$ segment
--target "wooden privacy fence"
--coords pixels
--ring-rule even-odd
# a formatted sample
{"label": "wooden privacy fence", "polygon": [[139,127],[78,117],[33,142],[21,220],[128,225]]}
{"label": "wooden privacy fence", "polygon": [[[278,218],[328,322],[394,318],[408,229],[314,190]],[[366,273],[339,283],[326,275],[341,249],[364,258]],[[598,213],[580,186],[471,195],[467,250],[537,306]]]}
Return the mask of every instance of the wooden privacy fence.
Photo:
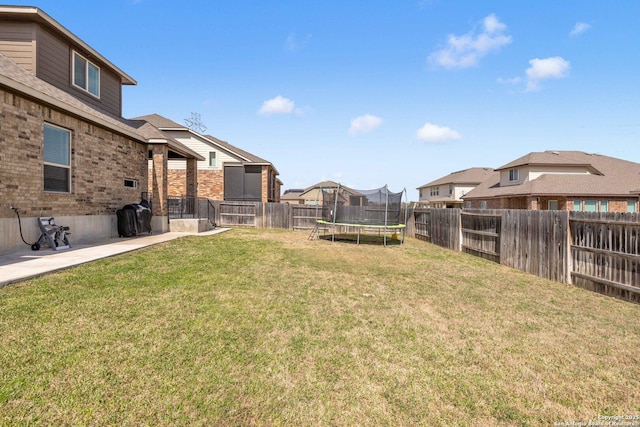
{"label": "wooden privacy fence", "polygon": [[216,211],[216,223],[220,226],[246,226],[259,228],[274,229],[312,230],[316,223],[316,219],[322,219],[322,206],[300,205],[292,205],[281,203],[239,202],[227,202],[213,201]]}
{"label": "wooden privacy fence", "polygon": [[489,259],[504,265],[562,283],[570,283],[605,294],[640,303],[640,218],[639,214],[592,213],[557,211],[499,210],[420,209],[413,213],[415,237],[450,249],[462,251]]}

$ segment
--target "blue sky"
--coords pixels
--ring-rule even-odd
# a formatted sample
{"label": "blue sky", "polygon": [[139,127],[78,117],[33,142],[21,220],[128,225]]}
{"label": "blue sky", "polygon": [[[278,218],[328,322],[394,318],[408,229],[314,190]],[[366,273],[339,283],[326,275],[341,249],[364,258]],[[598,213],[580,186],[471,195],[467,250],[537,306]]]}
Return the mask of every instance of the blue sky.
{"label": "blue sky", "polygon": [[285,188],[303,188],[327,178],[361,190],[388,184],[393,191],[407,188],[409,200],[417,200],[417,187],[454,171],[476,166],[498,167],[535,150],[583,150],[640,162],[640,30],[640,1],[519,1],[395,0],[287,1],[113,0],[108,1],[36,0],[16,3],[38,6],[138,81],[138,86],[124,87],[123,112],[125,117],[157,113],[182,123],[197,112],[209,133],[274,163]]}

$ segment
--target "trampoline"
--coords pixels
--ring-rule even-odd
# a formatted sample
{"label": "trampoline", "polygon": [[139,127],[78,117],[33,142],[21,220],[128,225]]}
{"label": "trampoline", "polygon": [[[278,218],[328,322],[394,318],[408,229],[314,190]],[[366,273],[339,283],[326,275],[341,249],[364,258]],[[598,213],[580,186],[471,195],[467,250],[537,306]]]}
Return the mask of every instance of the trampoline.
{"label": "trampoline", "polygon": [[404,195],[406,205],[406,189],[399,192],[391,192],[387,186],[371,190],[355,190],[338,184],[336,188],[324,189],[318,194],[323,198],[318,203],[318,207],[322,206],[322,218],[317,214],[316,226],[312,234],[319,238],[319,229],[331,229],[331,240],[352,240],[344,237],[350,235],[355,235],[355,243],[360,244],[363,234],[376,234],[381,237],[382,243],[387,246],[389,233],[393,241],[404,242],[404,234],[406,226],[406,208],[402,216]]}

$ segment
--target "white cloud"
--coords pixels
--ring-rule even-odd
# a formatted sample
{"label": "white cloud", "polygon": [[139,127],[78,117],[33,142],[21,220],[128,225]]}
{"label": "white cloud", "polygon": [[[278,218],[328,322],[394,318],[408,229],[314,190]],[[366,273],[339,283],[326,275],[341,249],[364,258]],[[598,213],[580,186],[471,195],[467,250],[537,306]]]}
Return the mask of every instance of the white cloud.
{"label": "white cloud", "polygon": [[462,135],[456,131],[446,127],[439,126],[435,124],[429,123],[425,123],[425,125],[416,132],[418,139],[426,142],[433,143],[444,142],[448,140],[454,140],[461,139]]}
{"label": "white cloud", "polygon": [[383,123],[383,119],[379,117],[368,114],[357,117],[352,120],[348,133],[355,136],[358,133],[364,132],[368,132],[378,127]]}
{"label": "white cloud", "polygon": [[586,23],[580,22],[576,23],[572,30],[571,31],[569,36],[574,37],[590,29],[591,27],[592,26]]}
{"label": "white cloud", "polygon": [[294,112],[295,104],[292,100],[283,97],[279,95],[274,98],[268,100],[264,102],[258,112],[258,113],[262,115],[283,114],[289,114]]}
{"label": "white cloud", "polygon": [[483,29],[479,34],[473,31],[461,36],[449,35],[447,39],[447,46],[444,48],[433,53],[429,56],[429,61],[434,65],[445,68],[466,68],[476,65],[481,58],[492,52],[498,51],[501,47],[511,43],[512,37],[504,34],[508,27],[498,19],[495,14],[491,14],[483,19]]}
{"label": "white cloud", "polygon": [[570,68],[570,62],[560,57],[559,56],[542,59],[536,58],[529,61],[531,66],[526,70],[527,80],[527,91],[535,90],[539,88],[539,82],[543,80],[564,78],[568,76]]}

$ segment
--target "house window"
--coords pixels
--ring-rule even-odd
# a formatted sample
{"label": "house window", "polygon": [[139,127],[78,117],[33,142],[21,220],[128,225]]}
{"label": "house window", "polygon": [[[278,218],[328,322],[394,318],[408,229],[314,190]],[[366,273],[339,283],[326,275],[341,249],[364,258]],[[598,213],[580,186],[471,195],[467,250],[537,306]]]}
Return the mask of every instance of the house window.
{"label": "house window", "polygon": [[585,200],[584,203],[584,211],[587,212],[597,212],[597,201],[595,200]]}
{"label": "house window", "polygon": [[481,209],[487,209],[487,202],[485,201],[481,201]]}
{"label": "house window", "polygon": [[581,201],[582,200],[574,200],[573,203],[573,211],[580,211],[582,210]]}
{"label": "house window", "polygon": [[454,186],[453,185],[449,185],[449,195],[452,195],[454,190]]}
{"label": "house window", "polygon": [[130,188],[136,188],[138,187],[138,183],[137,180],[125,179],[124,180],[124,186]]}
{"label": "house window", "polygon": [[558,201],[556,200],[549,200],[548,203],[548,210],[558,210]]}
{"label": "house window", "polygon": [[209,166],[211,167],[215,167],[216,165],[216,152],[209,152]]}
{"label": "house window", "polygon": [[519,179],[519,169],[513,169],[509,170],[509,181],[518,181]]}
{"label": "house window", "polygon": [[608,201],[606,200],[601,200],[600,203],[600,212],[608,212]]}
{"label": "house window", "polygon": [[465,201],[465,206],[467,209],[471,209],[472,205],[473,204],[469,201],[467,201],[466,203]]}
{"label": "house window", "polygon": [[88,92],[96,97],[100,97],[100,69],[95,65],[74,51],[73,56],[73,85],[83,90]]}
{"label": "house window", "polygon": [[633,213],[636,212],[636,201],[634,200],[628,200],[627,203],[627,212]]}
{"label": "house window", "polygon": [[71,152],[70,148],[71,136],[71,131],[56,126],[44,124],[44,191],[70,193],[70,162]]}
{"label": "house window", "polygon": [[439,187],[431,187],[430,190],[430,195],[433,196],[438,196],[439,194]]}

